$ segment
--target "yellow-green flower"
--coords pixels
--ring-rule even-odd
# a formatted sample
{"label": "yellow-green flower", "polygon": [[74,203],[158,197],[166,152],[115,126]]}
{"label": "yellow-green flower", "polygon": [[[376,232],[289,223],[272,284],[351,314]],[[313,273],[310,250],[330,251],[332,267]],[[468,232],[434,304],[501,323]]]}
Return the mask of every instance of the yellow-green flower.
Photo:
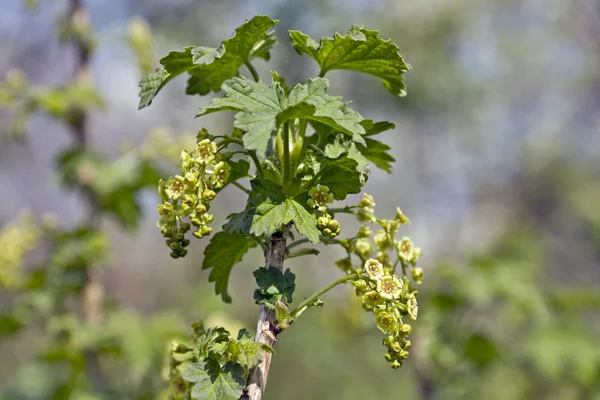
{"label": "yellow-green flower", "polygon": [[175,176],[175,177],[168,180],[164,188],[164,191],[168,198],[176,200],[180,198],[184,190],[183,177],[179,176]]}
{"label": "yellow-green flower", "polygon": [[376,291],[369,291],[363,295],[362,300],[363,304],[368,308],[371,309],[383,304],[384,300],[380,294]]}
{"label": "yellow-green flower", "polygon": [[375,280],[379,280],[383,278],[384,276],[384,272],[383,265],[377,260],[371,258],[366,261],[364,265],[364,268],[367,273],[367,274],[371,279]]}
{"label": "yellow-green flower", "polygon": [[207,164],[214,160],[217,149],[216,143],[213,142],[209,139],[205,139],[198,142],[196,150],[197,155],[196,157],[196,161],[201,164]]}
{"label": "yellow-green flower", "polygon": [[219,188],[223,187],[229,178],[231,170],[231,167],[225,162],[221,161],[215,165],[214,170],[210,178],[211,182],[215,188]]}
{"label": "yellow-green flower", "polygon": [[377,281],[377,290],[383,298],[390,299],[396,299],[400,296],[403,286],[397,276],[385,276]]}
{"label": "yellow-green flower", "polygon": [[333,202],[333,194],[329,193],[329,187],[320,185],[310,189],[309,194],[311,197],[307,202],[310,207],[314,208],[318,208],[322,210],[326,209],[328,204]]}
{"label": "yellow-green flower", "polygon": [[411,262],[415,256],[414,252],[415,248],[411,240],[407,237],[403,237],[401,241],[397,245],[398,256],[406,262]]}
{"label": "yellow-green flower", "polygon": [[414,294],[410,293],[408,296],[407,306],[409,315],[412,320],[416,320],[418,315],[418,306],[416,298]]}
{"label": "yellow-green flower", "polygon": [[397,318],[392,314],[386,311],[380,311],[376,313],[376,320],[379,328],[383,333],[388,334],[395,334],[398,330],[399,324]]}

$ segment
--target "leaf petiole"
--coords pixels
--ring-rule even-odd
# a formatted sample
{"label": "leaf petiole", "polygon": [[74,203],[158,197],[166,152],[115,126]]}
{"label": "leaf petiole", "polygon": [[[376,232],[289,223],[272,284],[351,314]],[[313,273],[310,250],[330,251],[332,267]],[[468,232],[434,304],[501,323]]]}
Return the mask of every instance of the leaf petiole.
{"label": "leaf petiole", "polygon": [[306,255],[318,255],[320,254],[319,250],[312,248],[307,248],[305,249],[301,249],[293,253],[291,253],[285,256],[285,260],[298,257]]}
{"label": "leaf petiole", "polygon": [[348,282],[348,281],[357,280],[359,276],[357,273],[353,273],[342,277],[334,281],[317,292],[308,298],[289,313],[290,319],[295,320],[307,309],[318,300],[318,298],[336,286],[340,284]]}
{"label": "leaf petiole", "polygon": [[246,188],[238,182],[236,181],[232,181],[231,184],[237,187],[244,192],[249,195],[251,194],[251,190],[250,190]]}
{"label": "leaf petiole", "polygon": [[284,189],[291,183],[291,172],[290,151],[289,147],[290,143],[290,137],[289,130],[290,126],[289,121],[285,121],[283,129],[283,151],[284,155],[283,164],[283,177]]}
{"label": "leaf petiole", "polygon": [[258,73],[250,61],[246,61],[244,64],[248,69],[252,76],[255,82],[260,82],[260,77]]}

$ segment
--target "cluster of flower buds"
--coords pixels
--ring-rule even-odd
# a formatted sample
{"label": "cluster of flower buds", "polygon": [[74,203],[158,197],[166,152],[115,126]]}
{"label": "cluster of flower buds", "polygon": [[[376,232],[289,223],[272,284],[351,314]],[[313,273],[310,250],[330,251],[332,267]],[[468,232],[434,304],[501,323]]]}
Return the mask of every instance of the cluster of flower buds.
{"label": "cluster of flower buds", "polygon": [[329,187],[321,185],[311,188],[309,192],[310,197],[307,203],[310,207],[316,208],[318,217],[317,222],[317,226],[323,235],[330,238],[334,238],[340,234],[340,226],[339,222],[327,213],[327,205],[333,202],[333,194],[329,192]]}
{"label": "cluster of flower buds", "polygon": [[413,328],[408,324],[404,323],[403,318],[408,316],[413,320],[417,319],[418,309],[416,298],[418,291],[412,289],[411,284],[406,275],[401,278],[391,272],[378,260],[371,258],[365,261],[361,274],[361,278],[354,282],[357,296],[361,297],[364,309],[374,312],[378,328],[385,334],[389,335],[383,342],[389,348],[385,359],[391,363],[391,368],[399,368],[408,356],[408,349],[411,343],[407,338]]}
{"label": "cluster of flower buds", "polygon": [[317,226],[323,235],[330,238],[334,238],[339,235],[340,231],[340,226],[339,222],[335,219],[333,219],[331,215],[327,213],[323,213],[322,215],[318,217],[317,222]]}
{"label": "cluster of flower buds", "polygon": [[[178,175],[167,180],[159,182],[159,192],[162,203],[158,207],[158,211],[161,217],[157,225],[161,228],[161,232],[171,250],[171,256],[175,258],[184,257],[187,253],[186,248],[190,242],[185,238],[185,234],[194,226],[193,235],[199,239],[212,233],[212,229],[209,224],[215,216],[208,213],[210,202],[216,195],[216,191],[226,184],[230,174],[231,168],[220,156],[217,152],[217,145],[209,137],[198,141],[195,149],[191,152],[184,150],[181,154],[181,165],[182,175]],[[183,218],[188,218],[190,223],[182,222]]]}

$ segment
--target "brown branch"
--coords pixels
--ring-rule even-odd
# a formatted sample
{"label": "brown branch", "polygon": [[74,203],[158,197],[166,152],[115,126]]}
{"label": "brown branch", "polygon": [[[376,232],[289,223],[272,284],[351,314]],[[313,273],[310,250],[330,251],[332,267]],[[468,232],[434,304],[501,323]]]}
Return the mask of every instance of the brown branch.
{"label": "brown branch", "polygon": [[[247,385],[241,398],[247,400],[261,400],[263,397],[267,381],[272,356],[271,352],[263,351],[259,364],[251,370],[247,381]],[[277,341],[276,336],[280,331],[275,324],[276,320],[275,311],[267,309],[264,305],[261,305],[257,326],[256,341],[267,345],[273,347]],[[285,257],[286,249],[286,235],[290,228],[288,225],[283,233],[277,233],[271,236],[268,250],[265,256],[265,263],[267,267],[275,267],[283,271],[283,261]]]}
{"label": "brown branch", "polygon": [[[101,323],[103,316],[103,309],[104,289],[101,279],[101,271],[95,266],[87,266],[86,271],[86,281],[81,293],[81,303],[83,318],[88,325],[97,325]],[[76,54],[76,62],[74,74],[75,83],[86,85],[91,84],[90,63],[91,49],[89,41],[75,33],[72,38],[73,48]],[[88,149],[87,124],[88,118],[84,109],[76,109],[70,123],[73,136],[80,149],[84,150]],[[87,349],[85,355],[86,371],[95,391],[102,391],[103,379],[97,353],[94,349]],[[98,212],[98,200],[94,191],[85,187],[81,189],[86,211],[86,222],[92,229],[98,226],[97,216]],[[89,27],[89,16],[84,8],[82,0],[70,0],[68,13],[71,27]]]}

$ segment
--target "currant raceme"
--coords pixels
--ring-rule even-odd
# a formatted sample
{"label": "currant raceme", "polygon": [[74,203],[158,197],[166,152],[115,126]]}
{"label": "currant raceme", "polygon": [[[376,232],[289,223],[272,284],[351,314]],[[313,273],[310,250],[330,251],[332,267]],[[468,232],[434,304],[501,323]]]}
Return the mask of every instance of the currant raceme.
{"label": "currant raceme", "polygon": [[[230,166],[217,151],[217,144],[210,138],[204,138],[200,135],[195,149],[191,152],[183,150],[180,158],[181,174],[159,182],[159,192],[162,203],[158,207],[160,218],[157,225],[161,228],[161,233],[166,239],[166,243],[171,250],[170,257],[177,258],[186,256],[190,241],[184,235],[194,227],[193,236],[201,238],[211,234],[213,230],[209,225],[215,217],[208,212],[210,208],[210,202],[216,197],[216,190],[221,188],[227,183],[231,170]],[[185,218],[190,222],[183,222]]]}

